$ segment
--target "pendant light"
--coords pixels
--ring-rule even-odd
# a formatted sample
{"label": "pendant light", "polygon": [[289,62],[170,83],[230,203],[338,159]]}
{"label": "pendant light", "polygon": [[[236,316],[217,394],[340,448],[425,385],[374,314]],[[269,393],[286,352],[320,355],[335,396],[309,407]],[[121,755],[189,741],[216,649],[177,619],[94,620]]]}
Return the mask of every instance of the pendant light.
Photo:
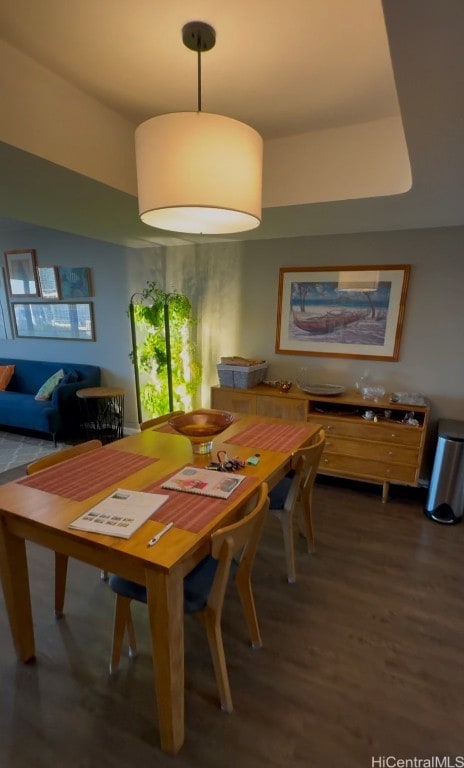
{"label": "pendant light", "polygon": [[139,125],[135,133],[138,196],[140,217],[143,222],[157,228],[179,232],[209,234],[233,233],[257,228],[261,220],[262,159],[263,143],[261,136],[248,125],[234,119],[201,111],[201,54],[213,48],[215,41],[215,30],[207,23],[195,21],[185,25],[182,30],[183,42],[188,48],[197,52],[198,64],[198,110],[194,112],[177,112],[154,117]]}

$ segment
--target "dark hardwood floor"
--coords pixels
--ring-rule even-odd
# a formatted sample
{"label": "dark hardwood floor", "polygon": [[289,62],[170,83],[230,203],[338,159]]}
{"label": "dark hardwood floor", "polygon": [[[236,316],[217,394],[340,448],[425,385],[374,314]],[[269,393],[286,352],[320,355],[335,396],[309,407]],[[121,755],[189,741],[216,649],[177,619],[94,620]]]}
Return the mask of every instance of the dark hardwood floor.
{"label": "dark hardwood floor", "polygon": [[286,584],[279,523],[270,517],[265,529],[254,572],[255,595],[265,647],[254,652],[249,646],[238,598],[232,589],[228,596],[223,624],[235,712],[229,716],[218,709],[215,683],[203,628],[192,619],[186,621],[186,743],[176,759],[159,751],[145,606],[133,606],[140,653],[135,662],[124,658],[118,676],[108,676],[113,595],[96,570],[75,561],[70,563],[65,617],[58,622],[53,616],[52,557],[48,551],[29,545],[31,581],[37,652],[37,663],[25,665],[16,662],[4,609],[0,601],[0,768],[128,768],[134,766],[280,768],[370,768],[373,757],[422,758],[464,755],[464,575],[464,525],[444,526],[426,519],[420,494],[396,487],[388,504],[382,505],[378,487],[317,482],[314,501],[317,553],[307,556],[301,539],[297,546],[297,584]]}

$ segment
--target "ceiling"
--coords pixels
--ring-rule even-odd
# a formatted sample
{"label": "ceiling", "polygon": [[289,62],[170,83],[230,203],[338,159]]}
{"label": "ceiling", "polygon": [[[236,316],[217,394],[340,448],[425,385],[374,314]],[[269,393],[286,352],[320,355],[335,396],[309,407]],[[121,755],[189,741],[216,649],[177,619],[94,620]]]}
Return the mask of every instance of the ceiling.
{"label": "ceiling", "polygon": [[[11,62],[27,62],[45,87],[47,79],[62,84],[63,102],[66,87],[99,107],[122,135],[131,136],[137,124],[159,113],[196,109],[196,56],[182,46],[180,30],[186,21],[196,18],[210,22],[217,31],[216,48],[203,56],[203,109],[237,118],[256,128],[265,139],[263,221],[258,230],[220,238],[231,240],[457,225],[463,224],[464,174],[464,56],[463,52],[464,4],[461,0],[329,0],[139,0],[37,0],[0,0],[2,42]],[[8,93],[17,93],[0,115],[0,208],[4,228],[13,219],[135,246],[209,241],[216,238],[165,233],[146,227],[138,219],[129,147],[127,165],[117,177],[121,153],[114,148],[109,156],[110,170],[96,170],[105,147],[87,165],[78,158],[78,140],[72,139],[65,111],[53,120],[58,139],[46,146],[46,119],[54,106],[23,87],[19,66],[1,66],[0,80]],[[376,174],[393,167],[401,152],[389,144],[389,126],[402,124],[411,181],[377,183]],[[384,134],[372,153],[358,154],[364,132],[383,125]],[[355,136],[354,158],[338,155],[347,136]],[[80,129],[77,106],[72,129]]]}

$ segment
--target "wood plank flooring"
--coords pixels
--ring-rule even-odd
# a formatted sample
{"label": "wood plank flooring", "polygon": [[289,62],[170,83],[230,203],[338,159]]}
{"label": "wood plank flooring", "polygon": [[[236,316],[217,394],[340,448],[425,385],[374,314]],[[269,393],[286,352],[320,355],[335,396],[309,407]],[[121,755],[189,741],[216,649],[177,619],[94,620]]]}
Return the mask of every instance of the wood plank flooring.
{"label": "wood plank flooring", "polygon": [[297,544],[297,583],[286,584],[279,522],[269,517],[254,570],[254,588],[265,647],[254,651],[249,647],[239,601],[233,589],[228,596],[224,618],[224,633],[235,711],[231,716],[219,710],[211,663],[203,628],[192,618],[186,622],[186,743],[176,758],[160,752],[154,710],[153,679],[144,606],[133,606],[140,653],[138,660],[123,659],[118,676],[108,676],[113,595],[94,568],[70,561],[65,617],[58,622],[53,615],[53,563],[51,553],[29,544],[33,607],[36,633],[37,663],[26,665],[16,662],[2,600],[0,604],[0,767],[10,768],[128,768],[132,766],[254,768],[370,768],[373,759],[385,756],[404,758],[464,755],[464,577],[464,525],[442,526],[425,518],[420,493],[394,487],[390,503],[382,505],[378,488],[321,481],[315,486],[314,513],[317,552],[307,556],[301,538]]}

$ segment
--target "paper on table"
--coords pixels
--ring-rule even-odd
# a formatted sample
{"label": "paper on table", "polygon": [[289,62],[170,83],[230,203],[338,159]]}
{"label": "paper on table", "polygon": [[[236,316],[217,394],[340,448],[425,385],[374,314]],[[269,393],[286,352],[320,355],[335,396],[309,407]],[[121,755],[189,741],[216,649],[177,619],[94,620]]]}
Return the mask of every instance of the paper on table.
{"label": "paper on table", "polygon": [[70,524],[69,527],[90,532],[128,538],[169,499],[168,495],[155,494],[129,490],[117,489],[112,494],[84,513]]}

